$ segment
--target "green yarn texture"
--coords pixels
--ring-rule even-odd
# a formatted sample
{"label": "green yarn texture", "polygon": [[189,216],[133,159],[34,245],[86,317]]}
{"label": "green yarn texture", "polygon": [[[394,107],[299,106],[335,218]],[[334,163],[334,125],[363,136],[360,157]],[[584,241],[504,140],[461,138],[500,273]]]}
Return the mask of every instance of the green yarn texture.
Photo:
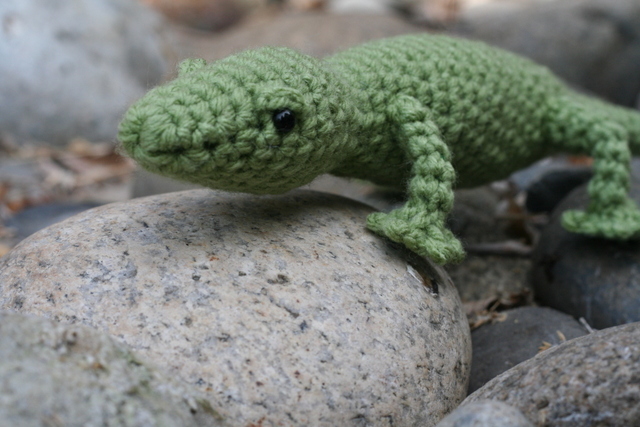
{"label": "green yarn texture", "polygon": [[368,228],[440,264],[461,260],[465,256],[461,243],[444,224],[453,204],[453,187],[474,187],[506,176],[553,153],[583,153],[594,157],[594,175],[588,186],[590,202],[586,210],[565,212],[562,223],[569,231],[614,239],[640,238],[640,211],[628,196],[631,152],[640,153],[640,113],[572,92],[545,68],[519,56],[476,42],[435,35],[408,35],[367,43],[320,61],[287,48],[269,47],[246,51],[209,64],[202,60],[187,60],[180,65],[178,78],[152,90],[129,109],[119,127],[119,139],[129,155],[149,171],[217,189],[263,194],[282,193],[310,182],[322,173],[358,178],[404,190],[407,198],[405,205],[388,213],[373,213],[367,219]]}

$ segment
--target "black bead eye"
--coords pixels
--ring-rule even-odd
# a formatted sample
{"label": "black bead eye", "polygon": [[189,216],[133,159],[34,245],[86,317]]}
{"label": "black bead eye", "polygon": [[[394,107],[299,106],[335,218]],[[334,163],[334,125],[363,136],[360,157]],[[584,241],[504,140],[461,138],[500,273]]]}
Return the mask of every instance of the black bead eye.
{"label": "black bead eye", "polygon": [[287,109],[283,109],[274,112],[272,119],[274,125],[277,131],[281,133],[286,133],[290,132],[294,128],[296,121],[295,115],[292,111]]}

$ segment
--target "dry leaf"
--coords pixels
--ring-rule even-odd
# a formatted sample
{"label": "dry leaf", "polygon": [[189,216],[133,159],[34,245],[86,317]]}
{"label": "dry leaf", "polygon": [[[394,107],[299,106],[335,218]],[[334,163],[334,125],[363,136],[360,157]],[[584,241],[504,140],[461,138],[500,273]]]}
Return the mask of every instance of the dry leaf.
{"label": "dry leaf", "polygon": [[501,311],[526,305],[529,302],[530,292],[524,288],[520,293],[515,293],[499,297],[498,296],[490,297],[480,300],[467,302],[463,303],[470,327],[473,330],[487,323],[491,323],[500,322],[506,320],[507,315]]}
{"label": "dry leaf", "polygon": [[543,341],[541,346],[539,346],[538,351],[538,353],[540,353],[551,348],[554,346],[550,343],[545,341]]}

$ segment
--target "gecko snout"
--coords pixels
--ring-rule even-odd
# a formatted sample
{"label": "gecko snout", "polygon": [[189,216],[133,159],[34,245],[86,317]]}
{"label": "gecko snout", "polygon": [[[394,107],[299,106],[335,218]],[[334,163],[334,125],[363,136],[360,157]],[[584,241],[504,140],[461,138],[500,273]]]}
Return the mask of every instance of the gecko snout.
{"label": "gecko snout", "polygon": [[119,125],[118,139],[127,153],[137,161],[143,163],[146,158],[155,158],[163,156],[179,156],[189,151],[197,142],[198,135],[196,130],[197,124],[183,105],[169,105],[157,102],[153,103],[147,102],[144,97],[138,103],[131,107]]}

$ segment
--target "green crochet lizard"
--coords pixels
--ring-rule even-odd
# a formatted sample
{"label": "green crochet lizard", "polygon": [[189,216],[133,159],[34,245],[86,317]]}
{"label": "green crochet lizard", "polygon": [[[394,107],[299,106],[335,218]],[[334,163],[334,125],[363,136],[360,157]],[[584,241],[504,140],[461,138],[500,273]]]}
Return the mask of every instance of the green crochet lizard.
{"label": "green crochet lizard", "polygon": [[628,195],[631,151],[640,153],[640,113],[572,92],[545,68],[515,55],[480,43],[435,35],[410,35],[369,42],[320,61],[286,48],[270,47],[246,51],[207,65],[204,60],[187,60],[181,64],[177,79],[154,89],[130,108],[120,126],[119,138],[125,149],[144,169],[217,189],[255,193],[281,193],[306,184],[322,173],[359,178],[404,189],[408,198],[405,205],[388,213],[372,213],[367,220],[368,228],[442,264],[463,259],[463,247],[444,224],[453,203],[453,187],[475,186],[499,179],[550,154],[560,152],[589,154],[594,157],[594,175],[589,185],[590,203],[586,210],[565,212],[562,224],[570,231],[615,239],[640,238],[640,212]]}

